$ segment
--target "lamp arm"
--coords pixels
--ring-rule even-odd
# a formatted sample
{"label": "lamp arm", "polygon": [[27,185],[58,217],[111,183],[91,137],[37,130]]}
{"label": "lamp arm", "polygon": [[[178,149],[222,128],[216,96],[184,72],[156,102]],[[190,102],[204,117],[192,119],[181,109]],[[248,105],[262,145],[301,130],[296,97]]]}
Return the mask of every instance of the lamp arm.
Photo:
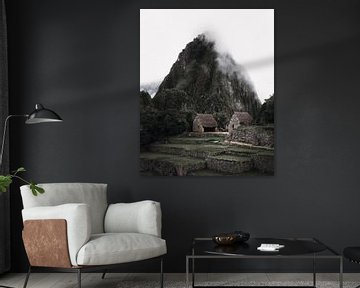
{"label": "lamp arm", "polygon": [[24,114],[20,115],[8,115],[5,120],[4,124],[4,128],[3,133],[2,142],[0,154],[0,169],[2,165],[2,164],[4,149],[6,139],[6,135],[8,123],[11,118],[18,117],[28,117],[28,115],[27,114]]}

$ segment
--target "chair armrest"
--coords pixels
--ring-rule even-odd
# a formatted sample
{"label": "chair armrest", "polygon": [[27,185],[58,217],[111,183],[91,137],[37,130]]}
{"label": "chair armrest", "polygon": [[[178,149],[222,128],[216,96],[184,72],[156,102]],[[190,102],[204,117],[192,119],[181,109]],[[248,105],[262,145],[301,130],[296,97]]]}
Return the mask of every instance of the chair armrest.
{"label": "chair armrest", "polygon": [[154,201],[146,200],[141,202],[110,204],[105,216],[104,228],[106,233],[140,233],[153,235],[161,238],[161,210],[160,203]]}
{"label": "chair armrest", "polygon": [[[23,221],[30,220],[60,219],[66,220],[67,228],[67,233],[68,247],[71,263],[75,267],[77,264],[76,260],[77,254],[81,247],[89,240],[91,233],[91,227],[90,214],[88,205],[80,203],[78,204],[71,204],[67,204],[55,206],[47,206],[28,208],[22,210]],[[39,234],[34,241],[38,241],[42,238]]]}

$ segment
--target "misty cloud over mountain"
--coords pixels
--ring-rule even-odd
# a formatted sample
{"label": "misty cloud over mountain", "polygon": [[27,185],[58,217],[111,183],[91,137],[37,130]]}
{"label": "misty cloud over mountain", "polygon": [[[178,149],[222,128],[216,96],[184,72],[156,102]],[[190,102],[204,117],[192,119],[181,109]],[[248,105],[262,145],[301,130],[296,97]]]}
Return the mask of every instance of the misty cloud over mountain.
{"label": "misty cloud over mountain", "polygon": [[154,81],[156,82],[142,83],[140,85],[140,91],[144,91],[143,90],[149,93],[149,95],[153,98],[155,96],[162,81]]}

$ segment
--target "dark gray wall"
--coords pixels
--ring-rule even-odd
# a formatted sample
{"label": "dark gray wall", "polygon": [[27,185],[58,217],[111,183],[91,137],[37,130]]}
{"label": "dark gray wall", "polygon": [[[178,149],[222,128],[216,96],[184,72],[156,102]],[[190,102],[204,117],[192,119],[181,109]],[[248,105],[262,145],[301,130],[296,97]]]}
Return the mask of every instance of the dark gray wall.
{"label": "dark gray wall", "polygon": [[[33,103],[42,103],[56,110],[66,121],[60,125],[40,125],[25,127],[21,121],[13,121],[11,133],[11,164],[13,168],[23,165],[30,171],[27,176],[41,182],[104,182],[109,184],[109,202],[153,199],[161,202],[163,211],[163,235],[167,240],[169,250],[165,271],[179,272],[185,269],[185,255],[194,236],[208,236],[220,231],[243,229],[256,236],[295,237],[315,236],[340,251],[346,245],[360,245],[359,202],[359,155],[360,131],[359,127],[360,5],[360,1],[207,1],[179,1],[157,0],[153,1],[37,0],[28,1],[8,0],[11,112],[22,113],[32,110]],[[139,110],[138,101],[139,79],[139,8],[276,8],[276,176],[270,177],[200,178],[147,178],[139,176]],[[26,260],[21,239],[21,200],[15,184],[12,193],[12,271],[24,271]],[[123,268],[133,271],[149,271],[157,268],[152,264],[134,265]],[[254,263],[259,268],[269,267],[262,263]],[[275,270],[286,265],[270,266]],[[236,26],[233,37],[239,37]],[[222,265],[224,270],[231,266]]]}

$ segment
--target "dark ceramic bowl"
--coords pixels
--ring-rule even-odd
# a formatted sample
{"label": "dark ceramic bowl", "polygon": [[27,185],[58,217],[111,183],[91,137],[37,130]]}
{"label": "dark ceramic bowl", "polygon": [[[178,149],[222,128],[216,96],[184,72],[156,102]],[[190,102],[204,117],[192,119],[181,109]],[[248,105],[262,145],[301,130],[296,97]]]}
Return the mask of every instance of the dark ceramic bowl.
{"label": "dark ceramic bowl", "polygon": [[212,239],[216,244],[221,245],[231,245],[235,243],[236,243],[237,239],[237,235],[235,234],[218,234],[220,235],[213,236]]}

